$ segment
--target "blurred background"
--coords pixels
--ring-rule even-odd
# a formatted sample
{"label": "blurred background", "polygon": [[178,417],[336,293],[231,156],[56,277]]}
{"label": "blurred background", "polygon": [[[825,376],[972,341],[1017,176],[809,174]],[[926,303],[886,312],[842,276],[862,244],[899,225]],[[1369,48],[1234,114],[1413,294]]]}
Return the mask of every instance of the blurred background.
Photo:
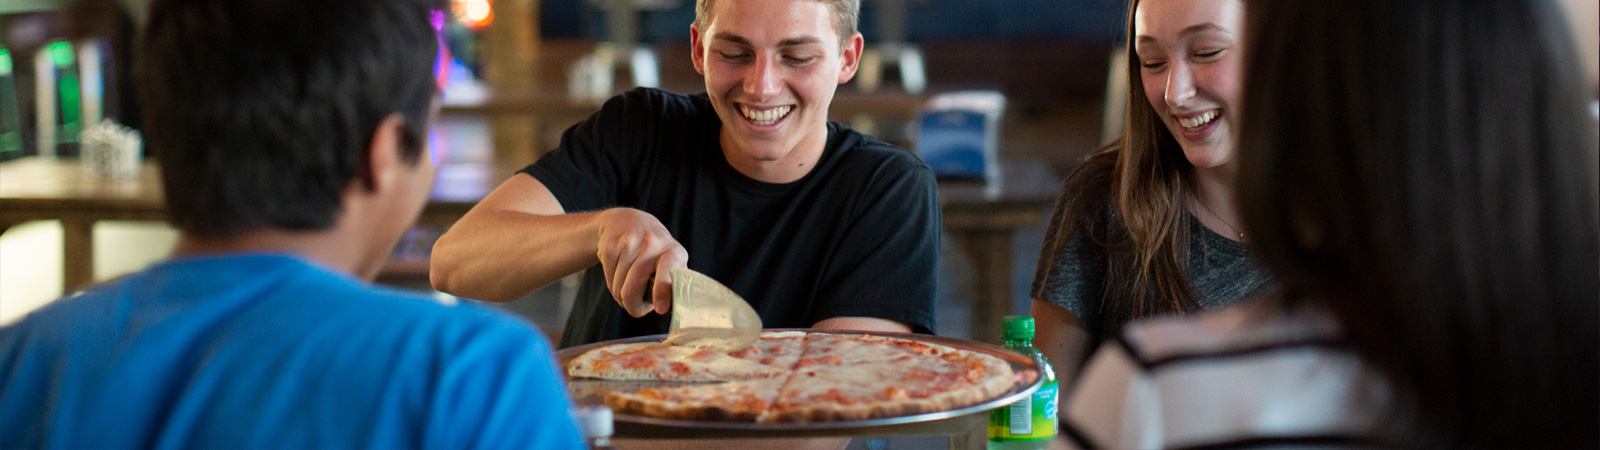
{"label": "blurred background", "polygon": [[[1124,0],[863,0],[860,28],[868,44],[857,79],[839,88],[830,115],[836,120],[930,157],[948,151],[978,155],[979,167],[932,165],[950,180],[942,183],[947,229],[940,282],[939,334],[987,340],[971,319],[1027,310],[1027,291],[1057,182],[1120,128],[1125,80],[1117,74],[1126,5]],[[137,270],[166,256],[177,235],[159,221],[159,187],[145,179],[105,180],[73,168],[82,152],[78,132],[105,119],[139,129],[138,99],[132,95],[129,48],[143,21],[147,0],[0,0],[0,297],[1,325],[75,288]],[[469,205],[516,169],[554,147],[561,131],[595,111],[604,98],[635,86],[653,86],[680,93],[703,93],[705,85],[690,63],[688,29],[694,18],[694,0],[453,0],[444,29],[444,110],[431,139],[442,163],[435,195],[440,210]],[[427,291],[427,250],[450,221],[443,219],[420,225],[401,243],[380,282]],[[503,307],[531,319],[558,337],[575,280],[570,279]],[[1597,0],[1561,0],[1573,22],[1591,84],[1596,84]],[[975,116],[972,128],[948,127],[950,114]]]}

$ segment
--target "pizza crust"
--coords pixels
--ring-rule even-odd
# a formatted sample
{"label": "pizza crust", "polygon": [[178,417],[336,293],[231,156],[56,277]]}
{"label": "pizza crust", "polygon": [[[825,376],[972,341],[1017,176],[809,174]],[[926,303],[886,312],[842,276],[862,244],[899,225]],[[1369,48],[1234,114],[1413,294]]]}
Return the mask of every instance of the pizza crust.
{"label": "pizza crust", "polygon": [[609,364],[605,362],[614,360],[617,356],[641,351],[651,348],[663,346],[661,343],[633,343],[607,346],[587,352],[568,362],[566,370],[569,377],[620,380],[632,381],[637,380],[651,380],[658,379],[652,372],[610,370]]}
{"label": "pizza crust", "polygon": [[756,421],[769,407],[779,394],[780,389],[786,380],[781,378],[764,379],[656,388],[633,392],[612,392],[606,395],[605,404],[618,412],[673,419],[748,422]]}

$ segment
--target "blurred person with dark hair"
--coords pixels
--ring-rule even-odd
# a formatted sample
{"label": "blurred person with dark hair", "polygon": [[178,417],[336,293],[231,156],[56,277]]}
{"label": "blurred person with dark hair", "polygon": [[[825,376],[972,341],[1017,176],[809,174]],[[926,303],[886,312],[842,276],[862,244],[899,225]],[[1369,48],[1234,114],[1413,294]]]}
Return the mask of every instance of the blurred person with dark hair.
{"label": "blurred person with dark hair", "polygon": [[1129,98],[1123,136],[1083,162],[1062,185],[1039,258],[1031,290],[1031,314],[1037,320],[1037,344],[1056,367],[1063,383],[1069,384],[1091,351],[1131,321],[1154,316],[1183,314],[1230,305],[1266,291],[1272,280],[1249,253],[1233,200],[1233,173],[1238,169],[1231,113],[1241,97],[1239,40],[1242,36],[1243,2],[1239,0],[1138,0],[1130,2],[1127,19]]}
{"label": "blurred person with dark hair", "polygon": [[704,76],[706,93],[686,96],[643,87],[610,99],[595,115],[565,131],[559,146],[497,188],[450,229],[435,245],[430,276],[436,289],[465,297],[508,303],[573,273],[586,271],[560,346],[668,332],[672,267],[686,267],[716,278],[749,301],[767,327],[931,332],[941,224],[937,187],[931,170],[913,154],[826,119],[837,86],[854,76],[864,43],[857,27],[859,0],[699,0],[690,33],[694,68]]}
{"label": "blurred person with dark hair", "polygon": [[529,324],[482,307],[441,305],[421,296],[367,284],[424,205],[435,171],[424,139],[439,97],[432,71],[439,49],[434,27],[439,5],[427,0],[157,0],[137,48],[146,142],[161,164],[171,224],[182,234],[170,260],[50,304],[0,332],[0,448],[579,448],[584,445],[568,412],[571,405],[544,337]]}
{"label": "blurred person with dark hair", "polygon": [[1600,200],[1595,127],[1585,111],[1587,87],[1557,5],[1542,0],[1302,0],[1249,3],[1246,26],[1246,92],[1240,123],[1239,204],[1255,249],[1283,287],[1259,301],[1185,320],[1169,319],[1137,324],[1098,354],[1069,398],[1067,427],[1082,445],[1133,448],[1289,445],[1448,448],[1595,448],[1600,440]]}

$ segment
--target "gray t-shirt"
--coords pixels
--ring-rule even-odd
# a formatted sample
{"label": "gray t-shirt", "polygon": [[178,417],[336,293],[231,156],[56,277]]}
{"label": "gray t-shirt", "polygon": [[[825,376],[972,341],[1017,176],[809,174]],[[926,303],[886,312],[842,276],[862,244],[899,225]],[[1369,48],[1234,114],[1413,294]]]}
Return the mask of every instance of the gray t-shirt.
{"label": "gray t-shirt", "polygon": [[[1196,301],[1202,309],[1211,309],[1231,304],[1264,293],[1271,284],[1270,275],[1250,256],[1246,244],[1223,237],[1206,227],[1191,214],[1188,218],[1189,232],[1188,262],[1185,269],[1197,295]],[[1104,323],[1100,313],[1102,306],[1101,300],[1108,262],[1107,249],[1090,241],[1083,233],[1073,232],[1063,251],[1055,255],[1043,255],[1040,264],[1055,264],[1055,270],[1040,270],[1039,274],[1050,279],[1035,280],[1035,297],[1063,307],[1078,317],[1096,343],[1106,339],[1104,332],[1109,324]],[[1108,206],[1106,223],[1117,224]],[[1053,221],[1052,226],[1058,226],[1059,221]]]}

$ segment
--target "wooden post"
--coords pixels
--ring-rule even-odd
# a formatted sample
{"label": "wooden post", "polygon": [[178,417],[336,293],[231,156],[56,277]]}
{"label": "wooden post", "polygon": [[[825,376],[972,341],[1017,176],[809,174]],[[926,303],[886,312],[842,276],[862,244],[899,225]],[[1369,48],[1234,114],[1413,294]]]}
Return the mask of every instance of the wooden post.
{"label": "wooden post", "polygon": [[94,249],[93,232],[94,220],[78,218],[64,218],[60,220],[63,233],[63,296],[71,295],[74,290],[86,287],[93,283],[94,261]]}
{"label": "wooden post", "polygon": [[[484,76],[493,98],[517,94],[535,96],[540,90],[536,67],[539,50],[539,0],[499,0],[494,2],[496,20],[488,26],[484,42],[485,53]],[[489,112],[495,160],[530,163],[543,153],[539,137],[539,120],[532,115]]]}
{"label": "wooden post", "polygon": [[1003,317],[1012,313],[1012,260],[1013,230],[1000,230],[973,230],[955,233],[974,270],[974,285],[976,292],[971,314],[971,340],[999,344],[1003,343],[1001,336],[1001,324]]}

